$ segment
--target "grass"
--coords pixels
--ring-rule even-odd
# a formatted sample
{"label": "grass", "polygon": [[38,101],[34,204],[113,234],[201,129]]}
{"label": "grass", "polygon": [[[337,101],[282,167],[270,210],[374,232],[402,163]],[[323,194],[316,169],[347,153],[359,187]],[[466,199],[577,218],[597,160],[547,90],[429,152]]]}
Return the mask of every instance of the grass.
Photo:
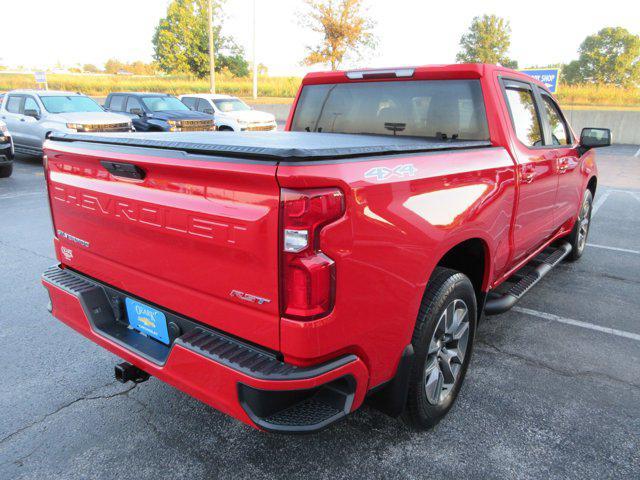
{"label": "grass", "polygon": [[[204,93],[209,91],[209,79],[199,79],[186,76],[128,76],[106,75],[58,74],[48,74],[47,79],[49,89],[56,90],[78,91],[91,96],[106,96],[109,92],[118,91],[138,91],[159,92],[175,94],[194,93]],[[259,97],[265,97],[290,98],[294,97],[301,79],[296,77],[260,77],[259,82]],[[217,92],[245,97],[252,96],[252,81],[248,78],[239,78],[216,76],[216,82]],[[0,92],[20,88],[37,88],[33,74],[6,74],[0,73]]]}
{"label": "grass", "polygon": [[640,109],[640,88],[626,88],[609,85],[597,85],[587,84],[585,85],[560,85],[557,95],[560,102],[563,106],[580,107],[584,107],[590,109],[605,109],[605,107],[612,107],[624,109]]}
{"label": "grass", "polygon": [[[77,91],[93,96],[102,97],[113,91],[139,91],[162,92],[174,94],[209,92],[209,80],[183,76],[132,76],[65,74],[48,74],[48,85],[50,89]],[[640,110],[640,88],[627,88],[605,85],[561,85],[557,95],[562,106],[571,108]],[[259,78],[259,91],[260,103],[289,103],[296,93],[301,79],[297,77],[265,77]],[[218,92],[244,97],[250,97],[252,93],[252,81],[248,78],[235,78],[218,75],[216,79]],[[0,72],[0,92],[18,88],[37,88],[33,74],[6,74]]]}

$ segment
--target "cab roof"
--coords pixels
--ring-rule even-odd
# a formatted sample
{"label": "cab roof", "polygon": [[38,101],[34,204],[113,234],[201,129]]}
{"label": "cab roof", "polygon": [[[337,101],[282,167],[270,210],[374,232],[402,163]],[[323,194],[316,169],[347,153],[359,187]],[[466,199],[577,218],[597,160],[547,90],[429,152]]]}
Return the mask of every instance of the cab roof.
{"label": "cab roof", "polygon": [[303,80],[303,85],[330,83],[347,83],[353,81],[382,80],[389,79],[417,80],[444,79],[477,79],[492,75],[496,72],[514,78],[522,79],[540,86],[546,88],[543,84],[530,76],[512,69],[493,64],[467,63],[465,64],[428,65],[419,66],[366,69],[308,73]]}
{"label": "cab roof", "polygon": [[42,96],[40,95],[53,96],[87,96],[79,92],[48,90],[26,89],[17,89],[5,93],[8,94],[28,94]]}
{"label": "cab roof", "polygon": [[130,92],[122,91],[120,92],[111,92],[108,94],[109,96],[114,95],[125,95],[141,97],[144,96],[148,96],[169,97],[173,97],[173,95],[168,93],[156,92]]}
{"label": "cab roof", "polygon": [[208,99],[214,100],[223,99],[234,99],[239,98],[231,95],[222,94],[200,93],[189,93],[178,96],[180,97],[178,98],[189,97]]}

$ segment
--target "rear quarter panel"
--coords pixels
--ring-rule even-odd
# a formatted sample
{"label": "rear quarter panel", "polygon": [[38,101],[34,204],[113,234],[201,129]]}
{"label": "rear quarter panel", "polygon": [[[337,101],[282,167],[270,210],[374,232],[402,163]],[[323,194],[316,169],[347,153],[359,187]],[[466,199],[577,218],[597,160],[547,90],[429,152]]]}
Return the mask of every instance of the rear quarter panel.
{"label": "rear quarter panel", "polygon": [[482,239],[490,257],[484,281],[485,285],[506,269],[509,256],[509,229],[515,197],[515,171],[513,162],[504,148],[484,148],[471,150],[361,159],[351,161],[305,164],[280,164],[277,175],[282,188],[340,187],[346,196],[346,214],[341,220],[325,228],[321,235],[321,250],[336,261],[337,272],[335,309],[326,317],[309,323],[282,319],[281,348],[286,357],[297,363],[304,363],[305,358],[331,357],[337,353],[352,352],[364,358],[371,372],[370,388],[387,380],[393,375],[402,351],[410,341],[422,297],[431,273],[445,253],[460,242],[473,238]]}

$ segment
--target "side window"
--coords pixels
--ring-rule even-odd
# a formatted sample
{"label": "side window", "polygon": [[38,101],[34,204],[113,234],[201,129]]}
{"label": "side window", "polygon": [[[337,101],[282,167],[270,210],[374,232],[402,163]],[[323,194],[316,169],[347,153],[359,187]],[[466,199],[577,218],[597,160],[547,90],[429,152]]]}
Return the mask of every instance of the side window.
{"label": "side window", "polygon": [[208,100],[200,99],[197,104],[197,111],[205,113],[212,113],[213,111],[213,107],[209,104]]}
{"label": "side window", "polygon": [[25,97],[25,100],[23,108],[23,113],[27,111],[27,110],[31,110],[36,111],[39,116],[40,112],[40,109],[37,103],[34,98],[30,97]]}
{"label": "side window", "polygon": [[511,86],[506,86],[506,96],[512,118],[513,125],[518,139],[525,145],[531,147],[541,146],[543,144],[542,139],[540,122],[535,101],[531,90],[523,88],[519,88]]}
{"label": "side window", "polygon": [[126,111],[126,112],[131,113],[133,109],[141,110],[142,112],[143,108],[138,98],[134,97],[129,97],[127,102]]}
{"label": "side window", "polygon": [[191,97],[186,97],[182,98],[182,102],[190,109],[194,111],[197,99],[198,98]]}
{"label": "side window", "polygon": [[570,144],[570,135],[566,124],[559,110],[559,108],[555,103],[548,95],[542,94],[543,103],[546,114],[546,118],[549,124],[550,131],[552,135],[551,144],[557,146]]}
{"label": "side window", "polygon": [[7,111],[13,113],[21,113],[20,110],[21,105],[23,97],[19,96],[12,95],[8,97],[6,108]]}
{"label": "side window", "polygon": [[125,97],[121,95],[115,95],[111,97],[108,109],[115,111],[124,111],[124,109]]}

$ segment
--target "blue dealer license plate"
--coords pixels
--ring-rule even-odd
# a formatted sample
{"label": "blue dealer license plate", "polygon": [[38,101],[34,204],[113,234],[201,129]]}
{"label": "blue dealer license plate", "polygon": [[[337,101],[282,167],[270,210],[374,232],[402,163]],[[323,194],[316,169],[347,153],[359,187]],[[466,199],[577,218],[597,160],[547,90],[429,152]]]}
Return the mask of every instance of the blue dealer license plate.
{"label": "blue dealer license plate", "polygon": [[154,308],[130,298],[126,298],[125,302],[126,306],[128,319],[131,326],[138,331],[163,343],[168,345],[170,341],[168,333],[167,322],[164,313]]}

